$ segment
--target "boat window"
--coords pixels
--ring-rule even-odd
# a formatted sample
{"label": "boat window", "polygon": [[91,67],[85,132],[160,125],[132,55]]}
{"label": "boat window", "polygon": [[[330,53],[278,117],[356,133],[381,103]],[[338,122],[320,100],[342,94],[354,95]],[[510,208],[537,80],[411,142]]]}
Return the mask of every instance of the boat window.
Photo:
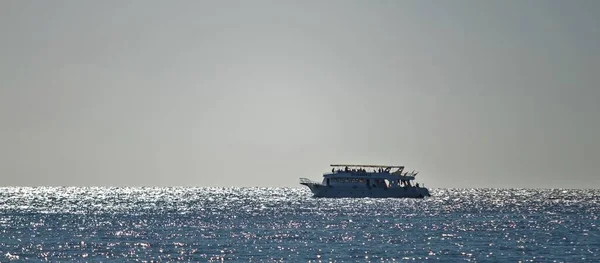
{"label": "boat window", "polygon": [[331,182],[344,183],[363,183],[365,182],[364,179],[358,178],[331,178],[330,180]]}

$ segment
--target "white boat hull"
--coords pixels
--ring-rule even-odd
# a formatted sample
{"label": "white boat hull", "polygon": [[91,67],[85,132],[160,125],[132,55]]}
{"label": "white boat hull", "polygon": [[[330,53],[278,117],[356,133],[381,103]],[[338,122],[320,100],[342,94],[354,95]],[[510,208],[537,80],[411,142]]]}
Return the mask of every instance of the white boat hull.
{"label": "white boat hull", "polygon": [[346,197],[353,198],[361,197],[382,198],[421,198],[430,196],[428,189],[423,187],[408,187],[380,188],[352,188],[327,186],[322,184],[304,184],[309,187],[313,194],[313,197],[319,197],[342,198]]}

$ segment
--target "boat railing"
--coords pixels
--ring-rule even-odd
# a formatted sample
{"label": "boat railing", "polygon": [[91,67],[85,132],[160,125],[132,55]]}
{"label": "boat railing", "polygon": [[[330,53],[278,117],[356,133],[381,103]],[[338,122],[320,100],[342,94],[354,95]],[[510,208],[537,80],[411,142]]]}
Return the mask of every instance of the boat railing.
{"label": "boat railing", "polygon": [[313,185],[320,185],[321,183],[319,182],[313,181],[309,179],[305,178],[300,178],[300,184]]}

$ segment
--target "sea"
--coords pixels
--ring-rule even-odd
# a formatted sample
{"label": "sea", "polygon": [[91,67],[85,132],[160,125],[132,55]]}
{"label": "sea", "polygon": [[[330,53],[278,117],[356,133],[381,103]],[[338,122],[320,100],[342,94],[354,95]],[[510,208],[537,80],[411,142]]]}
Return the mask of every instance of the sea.
{"label": "sea", "polygon": [[313,198],[308,188],[199,188],[177,187],[154,188],[64,187],[0,187],[0,262],[253,262],[600,262],[600,190],[538,189],[431,189],[432,196],[423,199]]}

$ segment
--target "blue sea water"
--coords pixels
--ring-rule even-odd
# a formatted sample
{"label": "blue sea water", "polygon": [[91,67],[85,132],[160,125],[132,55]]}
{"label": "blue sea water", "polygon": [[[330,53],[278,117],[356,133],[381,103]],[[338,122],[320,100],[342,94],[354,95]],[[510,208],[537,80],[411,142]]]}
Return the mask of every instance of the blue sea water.
{"label": "blue sea water", "polygon": [[102,188],[48,187],[30,188],[8,187],[0,189],[0,261],[78,261],[125,262],[130,261],[153,262],[183,261],[202,262],[392,262],[396,261],[435,262],[518,262],[600,262],[600,190],[486,189],[432,189],[432,197],[423,199],[323,199],[313,198],[306,188]]}

